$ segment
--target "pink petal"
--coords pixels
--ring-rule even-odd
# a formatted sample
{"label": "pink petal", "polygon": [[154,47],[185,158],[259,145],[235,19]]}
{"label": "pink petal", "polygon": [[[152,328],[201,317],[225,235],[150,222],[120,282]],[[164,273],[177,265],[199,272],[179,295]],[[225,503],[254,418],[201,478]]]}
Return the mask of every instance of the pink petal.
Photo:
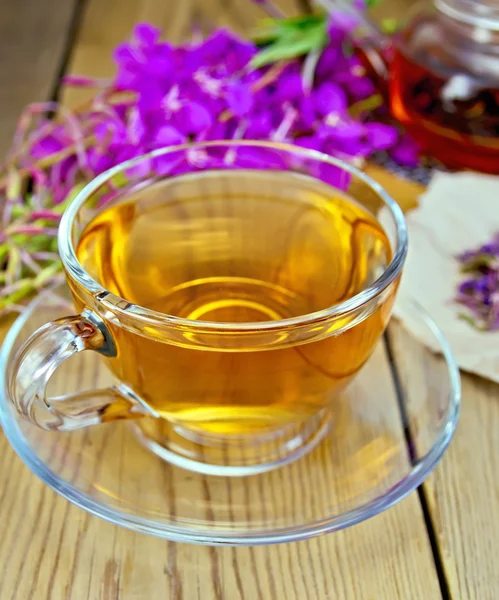
{"label": "pink petal", "polygon": [[295,140],[295,144],[300,147],[313,150],[322,151],[323,147],[323,140],[316,136],[304,136]]}
{"label": "pink petal", "polygon": [[254,101],[252,92],[248,86],[239,83],[231,85],[227,90],[226,94],[226,98],[229,108],[233,114],[239,117],[245,116],[249,113],[253,106]]}
{"label": "pink petal", "polygon": [[345,123],[341,123],[334,127],[330,127],[328,133],[328,137],[335,138],[333,139],[348,141],[353,140],[357,140],[362,137],[365,133],[365,127],[363,124],[353,121]]}
{"label": "pink petal", "polygon": [[134,37],[142,46],[149,47],[153,46],[157,41],[161,34],[161,30],[148,23],[140,23],[135,26],[133,31]]}
{"label": "pink petal", "polygon": [[303,78],[299,73],[290,73],[280,78],[275,94],[277,99],[282,102],[287,101],[291,101],[304,95]]}
{"label": "pink petal", "polygon": [[399,136],[396,128],[392,126],[380,123],[367,123],[365,127],[367,134],[367,141],[375,151],[385,150],[393,146],[397,141]]}
{"label": "pink petal", "polygon": [[59,139],[52,135],[48,135],[37,142],[32,148],[31,153],[34,158],[42,158],[50,155],[57,152],[63,148],[63,143]]}
{"label": "pink petal", "polygon": [[209,128],[214,120],[208,110],[198,103],[192,102],[193,103],[184,104],[181,108],[175,115],[176,124],[179,130],[186,135],[199,133],[204,130]]}
{"label": "pink petal", "polygon": [[173,127],[168,125],[164,125],[155,131],[154,138],[155,145],[164,146],[178,145],[186,142],[186,137]]}
{"label": "pink petal", "polygon": [[396,162],[403,166],[416,167],[419,165],[419,157],[420,149],[414,141],[409,136],[405,135],[401,139],[397,145],[390,150],[389,154]]}
{"label": "pink petal", "polygon": [[317,172],[317,176],[326,183],[337,189],[346,190],[349,186],[351,177],[348,172],[334,165],[324,163],[318,164]]}
{"label": "pink petal", "polygon": [[131,178],[136,178],[138,179],[147,177],[151,173],[152,169],[152,161],[149,159],[141,158],[131,167],[126,170],[126,174]]}
{"label": "pink petal", "polygon": [[316,111],[322,116],[325,116],[331,113],[341,113],[345,111],[348,104],[347,97],[343,89],[339,86],[330,82],[326,82],[320,86],[318,90],[313,95],[313,99]]}
{"label": "pink petal", "polygon": [[136,55],[134,51],[129,43],[123,43],[118,45],[115,49],[113,53],[113,57],[116,63],[121,67],[128,68],[133,65],[136,61]]}

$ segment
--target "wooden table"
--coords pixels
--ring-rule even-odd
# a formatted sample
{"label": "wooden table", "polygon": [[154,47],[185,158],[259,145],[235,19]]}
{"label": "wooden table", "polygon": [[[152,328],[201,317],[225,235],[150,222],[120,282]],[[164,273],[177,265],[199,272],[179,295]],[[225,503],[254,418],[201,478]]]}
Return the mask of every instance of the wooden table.
{"label": "wooden table", "polygon": [[[115,527],[76,508],[47,488],[23,465],[0,432],[0,600],[197,600],[274,600],[437,600],[493,600],[499,598],[499,568],[495,552],[499,552],[499,485],[497,481],[499,463],[499,388],[476,378],[465,376],[461,423],[448,453],[422,488],[384,514],[351,529],[305,542],[258,548],[208,548],[170,543]],[[68,104],[83,102],[85,94],[62,90],[57,82],[65,72],[104,76],[112,74],[111,49],[128,36],[135,22],[146,20],[163,27],[168,38],[175,42],[187,38],[194,20],[206,27],[223,24],[240,32],[247,31],[261,12],[247,0],[44,0],[3,0],[0,21],[0,72],[3,78],[0,94],[0,151],[6,151],[21,107],[31,101],[63,96]],[[414,184],[398,180],[376,169],[372,172],[406,209],[414,204],[420,189]],[[305,9],[302,0],[281,0],[280,5],[291,13]],[[411,349],[406,345],[398,347],[407,359],[403,361],[410,375]],[[400,11],[409,6],[411,0],[388,0]],[[0,324],[2,337],[10,323]]]}

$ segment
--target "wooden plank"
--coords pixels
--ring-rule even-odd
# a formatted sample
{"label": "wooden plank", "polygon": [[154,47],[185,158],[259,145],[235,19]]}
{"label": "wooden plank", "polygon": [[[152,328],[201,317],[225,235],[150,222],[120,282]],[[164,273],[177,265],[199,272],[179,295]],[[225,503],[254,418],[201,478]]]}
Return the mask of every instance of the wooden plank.
{"label": "wooden plank", "polygon": [[424,192],[424,187],[417,183],[408,179],[402,179],[375,165],[367,165],[365,171],[383,186],[386,191],[395,199],[405,212],[417,206],[417,198]]}
{"label": "wooden plank", "polygon": [[[26,104],[48,99],[53,90],[63,60],[72,21],[79,0],[48,0],[42,3],[35,0],[5,0],[2,4],[2,13],[0,21],[0,73],[2,84],[0,91],[0,156],[4,154],[9,148],[19,115]],[[23,481],[23,474],[31,478],[29,472],[18,462],[3,433],[0,433],[1,479],[2,499],[5,488],[18,490]],[[0,324],[0,342],[14,319],[5,317]],[[8,506],[9,513],[14,520],[18,518],[11,509],[16,507]]]}
{"label": "wooden plank", "polygon": [[[498,598],[499,582],[499,572],[496,557],[499,552],[499,542],[495,525],[499,520],[499,487],[496,479],[499,468],[499,387],[478,377],[463,375],[463,402],[460,422],[454,439],[444,459],[424,485],[434,529],[440,549],[444,571],[452,597],[462,600],[491,599]],[[391,330],[394,351],[400,371],[403,387],[409,403],[421,402],[421,379],[433,370],[442,368],[442,361],[413,341],[401,327],[397,326]],[[417,423],[411,422],[411,429],[416,444],[428,444]],[[433,398],[436,403],[442,400],[438,395],[440,383],[434,381]]]}
{"label": "wooden plank", "polygon": [[35,0],[3,0],[1,9],[0,28],[0,78],[2,82],[0,89],[0,156],[8,150],[18,117],[25,105],[31,102],[47,100],[52,92],[61,66],[74,12],[78,4],[78,0],[46,0],[42,2]]}

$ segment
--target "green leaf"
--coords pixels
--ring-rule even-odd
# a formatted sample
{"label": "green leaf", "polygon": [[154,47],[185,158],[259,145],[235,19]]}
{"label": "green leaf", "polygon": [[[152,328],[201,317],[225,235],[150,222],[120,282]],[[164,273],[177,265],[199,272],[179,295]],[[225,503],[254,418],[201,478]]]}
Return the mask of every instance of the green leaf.
{"label": "green leaf", "polygon": [[264,44],[273,41],[279,37],[282,33],[283,29],[281,20],[268,18],[263,20],[259,22],[259,28],[254,31],[250,36],[253,41],[257,44]]}
{"label": "green leaf", "polygon": [[9,253],[9,246],[5,243],[1,244],[0,245],[0,269],[2,266],[4,261],[7,257]]}
{"label": "green leaf", "polygon": [[349,107],[349,113],[353,118],[357,117],[363,113],[371,112],[383,105],[384,101],[382,96],[379,94],[373,94],[367,98],[359,101]]}
{"label": "green leaf", "polygon": [[366,4],[367,8],[373,8],[380,4],[381,0],[366,0]]}
{"label": "green leaf", "polygon": [[115,188],[120,188],[126,186],[129,182],[130,184],[130,180],[124,172],[121,171],[117,173],[110,179],[110,181]]}
{"label": "green leaf", "polygon": [[485,327],[485,326],[477,321],[472,317],[468,315],[463,313],[459,313],[458,316],[459,319],[466,322],[470,325],[476,330],[481,332],[485,332],[489,330]]}
{"label": "green leaf", "polygon": [[280,20],[275,20],[277,24],[278,22],[283,28],[297,30],[301,30],[318,25],[325,23],[327,19],[325,13],[316,13],[301,15]]}
{"label": "green leaf", "polygon": [[13,241],[16,246],[24,248],[26,251],[31,252],[44,251],[48,249],[50,242],[51,237],[47,235],[43,234],[38,234],[34,235],[30,234],[15,234],[11,237]]}
{"label": "green leaf", "polygon": [[33,279],[33,285],[36,289],[40,288],[56,274],[62,269],[62,263],[59,261],[55,261],[47,266]]}
{"label": "green leaf", "polygon": [[6,281],[9,283],[13,283],[16,279],[15,275],[21,265],[21,258],[19,250],[15,247],[11,247],[9,253],[9,257],[6,272]]}
{"label": "green leaf", "polygon": [[258,46],[263,46],[268,44],[274,41],[280,37],[281,31],[279,28],[271,28],[264,30],[260,29],[256,31],[251,34],[251,40]]}
{"label": "green leaf", "polygon": [[35,291],[32,282],[28,279],[24,280],[20,280],[20,286],[13,292],[9,295],[0,299],[0,309],[7,309],[10,305],[15,304],[22,300],[32,292]]}
{"label": "green leaf", "polygon": [[327,43],[327,37],[324,23],[319,23],[310,28],[299,32],[291,31],[283,35],[278,40],[266,47],[253,58],[251,65],[255,69],[282,60],[287,60],[302,56],[314,50],[320,49]]}
{"label": "green leaf", "polygon": [[22,217],[28,213],[28,207],[24,205],[21,205],[17,204],[12,207],[12,210],[11,215],[14,220]]}
{"label": "green leaf", "polygon": [[319,25],[324,25],[326,21],[324,13],[314,13],[316,14],[302,15],[285,19],[265,19],[260,22],[260,27],[252,34],[251,39],[259,45],[267,44],[284,37],[291,32],[297,34]]}
{"label": "green leaf", "polygon": [[14,170],[10,170],[8,174],[8,181],[6,189],[6,196],[8,200],[17,200],[21,195],[21,178],[18,172]]}

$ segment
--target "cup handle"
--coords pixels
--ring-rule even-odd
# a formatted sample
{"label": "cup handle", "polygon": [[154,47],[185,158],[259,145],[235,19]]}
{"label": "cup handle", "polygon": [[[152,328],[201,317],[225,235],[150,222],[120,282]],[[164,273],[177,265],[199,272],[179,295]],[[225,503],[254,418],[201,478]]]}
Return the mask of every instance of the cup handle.
{"label": "cup handle", "polygon": [[46,324],[32,334],[16,355],[10,366],[8,376],[8,388],[9,396],[19,413],[26,419],[43,429],[67,431],[109,421],[143,417],[151,414],[134,394],[122,385],[47,398],[46,391],[49,380],[59,365],[73,355],[86,350],[93,350],[108,357],[116,356],[116,348],[112,337],[104,323],[96,313],[86,310],[80,315],[65,317]]}

